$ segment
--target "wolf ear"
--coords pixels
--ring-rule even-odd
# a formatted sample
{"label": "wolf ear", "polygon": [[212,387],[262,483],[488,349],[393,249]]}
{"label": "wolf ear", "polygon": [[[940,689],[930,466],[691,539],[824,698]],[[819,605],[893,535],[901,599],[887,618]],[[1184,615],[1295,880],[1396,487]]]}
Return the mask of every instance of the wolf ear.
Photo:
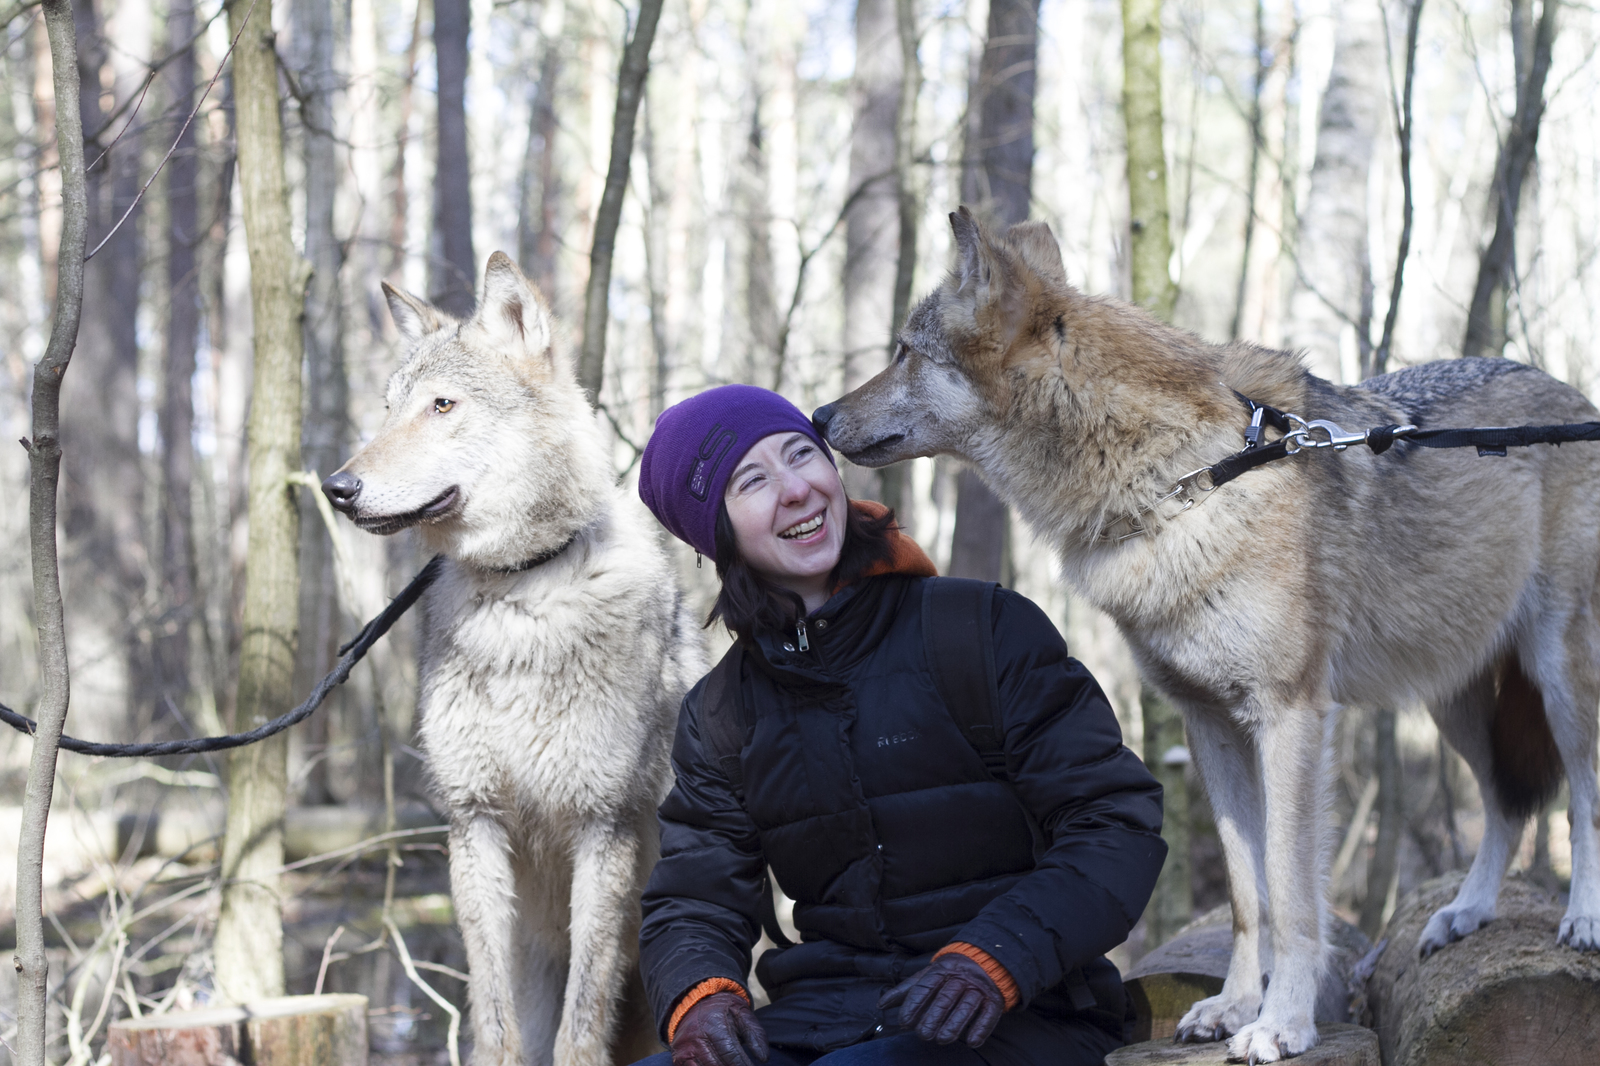
{"label": "wolf ear", "polygon": [[515,356],[547,356],[553,341],[550,315],[542,300],[511,258],[498,250],[489,258],[484,277],[483,296],[473,321],[497,348]]}
{"label": "wolf ear", "polygon": [[444,327],[444,318],[433,306],[385,282],[380,282],[398,332],[404,341],[415,342]]}
{"label": "wolf ear", "polygon": [[1031,221],[1014,225],[1007,234],[1008,239],[1016,249],[1023,262],[1043,279],[1064,286],[1068,283],[1058,242],[1045,222]]}
{"label": "wolf ear", "polygon": [[965,205],[961,205],[956,212],[951,213],[949,217],[957,250],[957,276],[960,282],[960,291],[966,292],[970,286],[979,293],[991,283],[993,267],[988,254],[987,239],[976,219]]}

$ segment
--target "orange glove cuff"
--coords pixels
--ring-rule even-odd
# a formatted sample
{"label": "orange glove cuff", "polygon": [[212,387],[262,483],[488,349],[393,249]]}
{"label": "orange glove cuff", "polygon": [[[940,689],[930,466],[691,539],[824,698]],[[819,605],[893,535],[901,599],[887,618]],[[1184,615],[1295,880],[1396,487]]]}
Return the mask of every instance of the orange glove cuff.
{"label": "orange glove cuff", "polygon": [[1005,1009],[1009,1011],[1020,1003],[1020,994],[1015,981],[1002,965],[986,952],[972,944],[956,941],[937,951],[934,958],[949,954],[960,954],[977,963],[995,984],[1003,996]]}
{"label": "orange glove cuff", "polygon": [[682,1019],[695,1004],[708,996],[721,992],[733,992],[744,998],[747,1003],[752,1002],[748,993],[738,982],[722,977],[714,977],[703,981],[693,986],[686,992],[672,1012],[667,1027],[667,1042],[670,1044]]}

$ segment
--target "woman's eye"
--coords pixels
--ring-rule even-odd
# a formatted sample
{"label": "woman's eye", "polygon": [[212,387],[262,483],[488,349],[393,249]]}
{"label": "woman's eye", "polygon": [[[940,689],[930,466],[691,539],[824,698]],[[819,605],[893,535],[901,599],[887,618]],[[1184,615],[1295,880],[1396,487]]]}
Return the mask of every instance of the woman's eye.
{"label": "woman's eye", "polygon": [[433,405],[435,412],[442,414],[449,412],[455,405],[456,401],[445,398],[436,398]]}

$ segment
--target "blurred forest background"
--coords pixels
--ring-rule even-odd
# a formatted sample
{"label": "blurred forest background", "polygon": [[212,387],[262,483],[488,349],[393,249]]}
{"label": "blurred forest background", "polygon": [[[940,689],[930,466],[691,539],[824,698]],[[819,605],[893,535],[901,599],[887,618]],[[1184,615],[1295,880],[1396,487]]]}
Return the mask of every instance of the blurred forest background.
{"label": "blurred forest background", "polygon": [[[505,249],[543,291],[577,343],[603,347],[597,400],[625,483],[661,408],[708,385],[739,380],[776,388],[808,411],[877,372],[908,301],[935,285],[949,263],[947,212],[965,201],[998,221],[1047,220],[1078,288],[1144,301],[1202,336],[1301,348],[1316,372],[1346,383],[1414,362],[1469,356],[1527,361],[1597,397],[1600,323],[1600,21],[1592,4],[1543,0],[672,0],[662,5],[636,124],[599,339],[583,330],[593,242],[612,154],[619,67],[641,9],[616,0],[254,0],[247,10],[273,26],[294,247],[313,266],[305,303],[301,466],[326,477],[376,428],[396,347],[380,279],[464,313],[489,252]],[[83,322],[63,394],[60,552],[74,695],[66,731],[94,740],[147,740],[226,732],[235,726],[245,575],[253,328],[227,12],[218,0],[78,0],[73,4],[90,202]],[[287,988],[362,991],[372,997],[372,1046],[390,1062],[445,1062],[448,1014],[465,1003],[442,850],[413,733],[416,623],[408,618],[314,718],[291,731],[283,899]],[[52,1061],[95,1062],[110,1019],[208,1001],[227,776],[221,759],[101,760],[63,754],[46,851]],[[1223,897],[1221,864],[1201,791],[1186,788],[1181,728],[1141,684],[1111,624],[1063,589],[1047,551],[956,463],[923,459],[885,472],[847,471],[853,493],[885,499],[946,572],[995,577],[1039,600],[1110,692],[1128,739],[1169,782],[1175,860],[1123,963]],[[1482,826],[1472,779],[1420,708],[1351,708],[1342,720],[1332,899],[1341,914],[1376,934],[1400,893],[1471,858]],[[38,5],[20,2],[0,13],[0,442],[29,435],[31,374],[48,340],[63,219],[50,52]],[[411,539],[327,528],[308,489],[300,498],[297,700],[334,664],[337,650],[426,560]],[[28,714],[41,696],[27,526],[28,453],[0,447],[0,701]],[[0,942],[15,928],[14,851],[31,741],[7,730],[0,746]],[[1517,862],[1558,890],[1568,874],[1564,796],[1531,829]],[[0,967],[0,1036],[13,1042],[16,984]],[[713,577],[681,552],[682,580],[708,603]],[[1164,207],[1170,248],[1141,242]]]}

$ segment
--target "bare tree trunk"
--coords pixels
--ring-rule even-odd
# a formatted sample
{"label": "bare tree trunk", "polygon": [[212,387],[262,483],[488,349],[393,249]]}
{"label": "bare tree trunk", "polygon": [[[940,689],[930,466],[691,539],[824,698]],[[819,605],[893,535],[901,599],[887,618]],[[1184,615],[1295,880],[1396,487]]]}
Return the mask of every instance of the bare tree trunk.
{"label": "bare tree trunk", "polygon": [[1478,275],[1468,314],[1462,354],[1466,356],[1501,355],[1506,341],[1506,300],[1516,281],[1515,229],[1522,189],[1536,155],[1536,145],[1545,104],[1544,89],[1550,66],[1559,0],[1545,0],[1530,50],[1525,29],[1531,14],[1531,0],[1512,0],[1512,32],[1517,71],[1517,97],[1514,115],[1496,161],[1491,198],[1495,211],[1495,230],[1490,242],[1481,254]]}
{"label": "bare tree trunk", "polygon": [[[897,33],[901,54],[901,80],[895,127],[895,173],[898,208],[898,242],[888,354],[892,358],[895,345],[894,336],[908,316],[917,257],[920,202],[915,168],[916,116],[922,79],[918,51],[919,38],[915,0],[895,0]],[[915,531],[916,526],[915,497],[911,483],[911,466],[901,463],[879,471],[882,501],[894,509],[902,527]]]}
{"label": "bare tree trunk", "polygon": [[1375,3],[1340,6],[1330,78],[1322,99],[1316,149],[1305,206],[1300,220],[1287,346],[1308,350],[1313,371],[1331,380],[1344,380],[1342,352],[1352,332],[1358,364],[1366,362],[1371,348],[1372,260],[1368,245],[1368,182],[1374,147],[1381,124],[1386,90],[1382,11]]}
{"label": "bare tree trunk", "polygon": [[555,165],[555,143],[558,130],[555,99],[562,71],[560,40],[548,34],[541,43],[541,57],[526,158],[524,162],[524,186],[518,229],[518,258],[528,277],[548,299],[555,301],[557,235],[557,212],[560,194],[560,178]]}
{"label": "bare tree trunk", "polygon": [[51,53],[57,142],[62,196],[62,228],[58,247],[55,316],[47,349],[34,370],[30,454],[30,541],[35,615],[39,653],[40,697],[34,713],[39,725],[33,742],[18,842],[16,908],[18,1027],[15,1055],[20,1066],[43,1066],[45,1060],[48,965],[43,935],[42,886],[44,838],[54,784],[57,752],[71,694],[57,552],[57,499],[62,449],[59,434],[60,389],[75,346],[83,298],[88,209],[73,12],[69,0],[42,0]]}
{"label": "bare tree trunk", "polygon": [[424,0],[412,0],[415,4],[410,38],[405,57],[399,100],[398,133],[395,149],[390,236],[390,270],[395,273],[403,268],[406,256],[409,214],[409,195],[406,180],[406,157],[413,111],[417,62],[421,38]]}
{"label": "bare tree trunk", "polygon": [[[137,442],[139,416],[137,322],[139,246],[137,212],[105,240],[138,191],[138,140],[133,129],[112,147],[120,122],[109,129],[100,105],[103,69],[108,65],[108,47],[98,8],[91,0],[80,0],[74,12],[77,37],[84,45],[75,66],[80,79],[79,114],[86,141],[90,248],[106,243],[85,267],[85,310],[77,343],[79,371],[62,389],[63,432],[77,444],[64,459],[63,527],[69,576],[83,574],[86,580],[68,582],[86,628],[102,630],[106,644],[122,647],[127,667],[126,712],[147,713],[151,696],[146,654],[137,636],[143,586],[143,472]],[[108,727],[131,728],[136,716],[93,711]]]}
{"label": "bare tree trunk", "polygon": [[1144,306],[1164,320],[1171,320],[1177,290],[1170,277],[1171,246],[1161,90],[1161,0],[1123,0],[1124,68],[1123,102],[1127,135],[1127,172],[1130,191],[1130,257],[1133,302]]}
{"label": "bare tree trunk", "polygon": [[[340,75],[334,66],[334,17],[330,0],[294,0],[292,48],[297,61],[302,99],[306,256],[313,270],[306,298],[304,330],[306,402],[302,434],[302,466],[325,477],[344,461],[349,391],[342,342],[344,322],[340,277],[344,249],[333,225],[340,170],[333,127]],[[301,638],[295,692],[305,692],[332,668],[341,642],[333,552],[316,508],[305,508],[300,521],[301,570],[299,620]],[[318,759],[305,777],[304,803],[331,803],[327,759]],[[302,738],[310,745],[326,746],[334,707],[313,718]]]}
{"label": "bare tree trunk", "polygon": [[1420,22],[1423,0],[1409,0],[1403,94],[1396,108],[1396,124],[1399,142],[1400,172],[1403,191],[1401,232],[1381,339],[1362,365],[1362,378],[1385,373],[1392,346],[1407,262],[1409,257],[1414,210],[1412,173],[1413,117],[1412,106]]}
{"label": "bare tree trunk", "polygon": [[[1034,142],[1033,130],[1039,0],[991,0],[988,14],[987,37],[979,69],[977,145],[967,147],[967,154],[978,156],[987,192],[984,203],[1000,222],[1011,224],[1026,220],[1030,212]],[[1009,522],[1005,504],[968,468],[960,474],[949,574],[991,580],[1002,580]]]}
{"label": "bare tree trunk", "polygon": [[189,717],[191,626],[196,617],[192,490],[193,381],[199,332],[200,297],[196,250],[201,238],[198,210],[199,165],[195,125],[183,123],[194,103],[197,77],[191,39],[195,34],[194,0],[173,0],[167,15],[167,43],[172,56],[167,69],[168,92],[179,129],[175,149],[166,167],[168,308],[164,390],[159,421],[163,488],[161,570],[163,607],[155,649],[156,681],[168,711]]}
{"label": "bare tree trunk", "polygon": [[[900,323],[892,320],[898,239],[897,132],[903,61],[897,30],[897,0],[859,0],[855,12],[855,67],[851,88],[853,114],[847,187],[854,196],[846,215],[843,281],[843,389],[853,390],[881,369],[891,333]],[[882,499],[883,480],[879,472],[845,463],[841,466],[845,484],[853,497]]]}
{"label": "bare tree trunk", "polygon": [[469,58],[470,0],[434,0],[434,38],[437,78],[437,149],[434,188],[433,234],[428,261],[430,301],[440,308],[463,318],[470,315],[474,307],[475,256],[472,237],[471,161],[468,148],[464,97]]}
{"label": "bare tree trunk", "polygon": [[1398,878],[1398,851],[1403,828],[1403,782],[1396,738],[1396,713],[1390,709],[1380,709],[1375,714],[1375,759],[1379,790],[1377,803],[1379,815],[1378,835],[1368,873],[1366,895],[1360,914],[1360,928],[1370,938],[1376,938],[1384,925]]}
{"label": "bare tree trunk", "polygon": [[[1124,114],[1127,133],[1127,169],[1130,197],[1130,263],[1133,301],[1170,322],[1177,290],[1170,277],[1171,246],[1161,94],[1161,0],[1123,0]],[[1164,786],[1167,810],[1162,832],[1169,854],[1147,911],[1147,948],[1170,936],[1194,908],[1190,872],[1187,782],[1182,761],[1169,765],[1166,753],[1183,744],[1184,731],[1181,717],[1171,703],[1146,685],[1141,694],[1146,763]]]}
{"label": "bare tree trunk", "polygon": [[607,325],[609,321],[609,289],[615,240],[627,185],[638,109],[649,68],[649,54],[661,12],[662,0],[640,0],[636,26],[624,49],[618,82],[608,173],[596,217],[585,300],[583,339],[579,362],[579,380],[593,405],[598,403],[603,375]]}
{"label": "bare tree trunk", "polygon": [[[234,54],[239,180],[249,258],[254,341],[254,373],[248,431],[249,540],[239,668],[236,726],[251,728],[292,706],[298,613],[298,520],[295,491],[286,478],[300,463],[302,328],[309,265],[297,255],[291,240],[270,0],[228,0],[229,28],[239,39]],[[277,870],[283,863],[283,820],[287,789],[286,736],[282,735],[231,752],[228,761],[228,809],[221,868],[224,887],[215,941],[218,992],[227,1001],[240,1002],[284,993],[284,970]]]}

